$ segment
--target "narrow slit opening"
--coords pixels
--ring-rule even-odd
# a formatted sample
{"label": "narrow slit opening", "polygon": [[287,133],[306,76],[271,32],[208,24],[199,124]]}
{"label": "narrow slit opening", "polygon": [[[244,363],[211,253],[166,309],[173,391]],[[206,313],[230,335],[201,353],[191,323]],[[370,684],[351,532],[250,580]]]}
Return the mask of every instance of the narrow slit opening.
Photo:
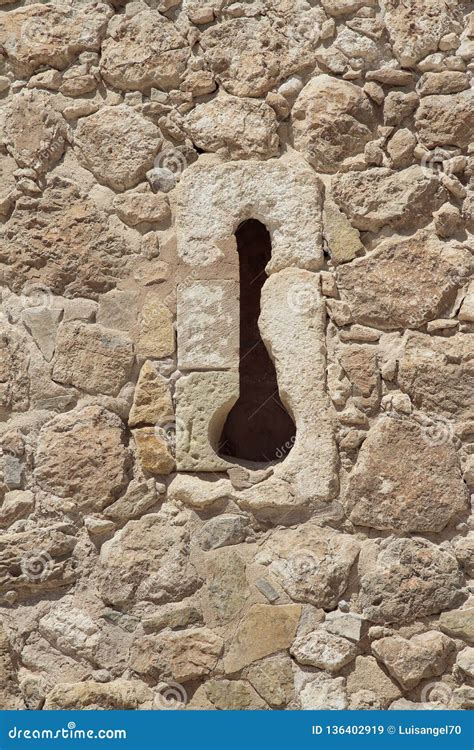
{"label": "narrow slit opening", "polygon": [[251,219],[241,223],[236,233],[240,279],[240,331],[239,376],[240,396],[230,412],[224,425],[219,445],[219,455],[239,460],[267,464],[283,459],[293,446],[295,435],[295,425],[280,399],[275,368],[261,337],[258,325],[261,291],[266,278],[265,268],[271,257],[271,242],[269,232],[261,222]]}

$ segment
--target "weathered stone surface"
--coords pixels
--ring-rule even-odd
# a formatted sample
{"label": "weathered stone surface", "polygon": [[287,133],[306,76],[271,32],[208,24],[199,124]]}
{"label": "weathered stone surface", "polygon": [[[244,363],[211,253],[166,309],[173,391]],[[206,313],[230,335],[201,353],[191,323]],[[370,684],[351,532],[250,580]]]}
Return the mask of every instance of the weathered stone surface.
{"label": "weathered stone surface", "polygon": [[[443,441],[440,445],[430,440],[426,429],[412,419],[380,418],[371,429],[360,451],[357,463],[350,476],[345,495],[345,508],[353,523],[383,530],[387,529],[399,532],[417,531],[421,532],[440,531],[452,520],[468,508],[468,498],[456,452],[452,442]],[[443,466],[442,475],[437,472],[438,466]]]}
{"label": "weathered stone surface", "polygon": [[442,6],[435,0],[412,0],[408,3],[399,3],[395,0],[383,0],[384,21],[393,45],[394,52],[403,67],[411,67],[427,55],[438,50],[438,45],[441,38],[451,32],[457,32],[461,29],[462,7],[458,0],[451,0]]}
{"label": "weathered stone surface", "polygon": [[365,144],[372,139],[374,117],[371,102],[362,89],[349,82],[323,74],[310,80],[298,96],[292,111],[292,124],[294,146],[305,155],[307,159],[317,171],[332,173],[336,172],[345,158],[353,156],[363,151]]}
{"label": "weathered stone surface", "polygon": [[100,66],[101,75],[108,84],[123,90],[145,90],[152,86],[170,88],[177,88],[181,82],[190,50],[185,41],[172,22],[155,11],[151,9],[139,12],[130,17],[124,16],[120,22],[116,24],[110,36],[103,42]]}
{"label": "weathered stone surface", "polygon": [[205,551],[231,545],[239,544],[244,541],[249,531],[248,523],[248,519],[244,516],[232,514],[227,514],[209,520],[202,528],[197,538],[198,545]]}
{"label": "weathered stone surface", "polygon": [[345,710],[348,706],[344,677],[331,677],[323,672],[309,673],[303,672],[295,676],[295,689],[297,694],[298,706],[303,710]]}
{"label": "weathered stone surface", "polygon": [[183,127],[196,146],[204,151],[224,153],[234,159],[260,158],[265,159],[276,155],[279,144],[277,132],[277,120],[273,109],[261,101],[230,96],[220,96],[215,99],[199,105],[186,117]]}
{"label": "weathered stone surface", "polygon": [[416,165],[400,172],[395,172],[387,168],[379,167],[362,172],[351,172],[337,175],[333,181],[333,194],[337,203],[350,219],[353,226],[360,230],[375,231],[386,225],[397,227],[402,223],[406,224],[416,216],[418,222],[427,221],[431,216],[432,211],[440,205],[442,201],[438,196],[439,190],[438,181],[431,170],[424,170]]}
{"label": "weathered stone surface", "polygon": [[0,154],[0,218],[3,220],[7,219],[10,215],[15,203],[16,185],[14,173],[17,168],[16,162],[11,158],[6,155]]}
{"label": "weathered stone surface", "polygon": [[408,622],[455,606],[463,601],[462,576],[453,553],[421,538],[389,538],[378,545],[373,542],[368,542],[362,547],[359,564],[361,579],[361,592],[360,599],[364,616],[376,623]]}
{"label": "weathered stone surface", "polygon": [[194,592],[202,584],[189,560],[189,545],[190,533],[188,528],[172,524],[165,514],[148,514],[137,521],[131,521],[101,548],[99,579],[99,586],[104,599],[113,605],[126,605],[144,599],[157,604],[178,601]]}
{"label": "weathered stone surface", "polygon": [[66,123],[61,114],[55,111],[52,98],[44,92],[23,89],[18,95],[13,98],[6,111],[5,122],[5,131],[6,139],[9,150],[19,167],[33,168],[39,172],[44,171],[54,163],[60,159],[64,151],[66,135]]}
{"label": "weathered stone surface", "polygon": [[373,642],[372,649],[376,656],[387,668],[389,672],[400,684],[403,688],[410,690],[418,684],[421,680],[442,674],[446,667],[446,663],[455,648],[454,642],[446,636],[435,631],[431,631],[415,636],[408,640],[399,636],[383,638]]}
{"label": "weathered stone surface", "polygon": [[13,662],[9,639],[3,629],[4,628],[0,628],[0,710],[16,710],[24,708],[23,701],[21,697],[16,674]]}
{"label": "weathered stone surface", "polygon": [[169,356],[174,353],[175,347],[175,338],[172,315],[168,307],[164,304],[159,296],[153,293],[149,293],[146,297],[141,312],[139,322],[139,328],[136,345],[136,349],[138,353],[147,357],[164,357]]}
{"label": "weathered stone surface", "polygon": [[293,600],[313,604],[314,606],[332,609],[336,607],[347,586],[350,570],[358,555],[359,544],[353,537],[311,524],[305,524],[295,530],[289,529],[274,532],[265,545],[273,559],[270,565],[270,569]]}
{"label": "weathered stone surface", "polygon": [[331,196],[326,195],[324,206],[323,218],[324,222],[324,234],[332,260],[335,265],[352,261],[363,252],[364,248],[363,244],[360,239],[360,235],[357,229],[351,225],[347,217],[338,207]]}
{"label": "weathered stone surface", "polygon": [[453,637],[465,639],[471,642],[474,641],[474,607],[471,606],[464,609],[454,610],[447,612],[443,612],[440,617],[439,626],[442,631]]}
{"label": "weathered stone surface", "polygon": [[422,99],[419,107],[416,113],[415,122],[422,143],[429,149],[439,146],[457,146],[464,149],[468,147],[471,140],[471,133],[474,119],[472,113],[472,90],[452,95],[428,96]]}
{"label": "weathered stone surface", "polygon": [[154,158],[162,142],[158,128],[149,120],[145,118],[126,105],[104,107],[90,116],[79,120],[74,136],[75,149],[80,163],[92,172],[99,182],[107,185],[117,191],[121,191],[134,187],[144,178],[147,171],[153,166]]}
{"label": "weathered stone surface", "polygon": [[30,379],[28,371],[29,357],[25,356],[27,351],[24,337],[13,326],[3,323],[0,327],[0,410],[8,412],[12,410],[23,411],[27,410],[29,403]]}
{"label": "weathered stone surface", "polygon": [[469,275],[472,264],[469,253],[456,244],[443,242],[429,231],[421,231],[406,239],[397,238],[384,240],[373,253],[341,267],[337,270],[337,281],[342,299],[348,303],[355,321],[362,324],[390,330],[396,328],[417,328],[427,321],[440,316],[454,302],[458,288]]}
{"label": "weathered stone surface", "polygon": [[128,421],[129,427],[136,427],[140,425],[152,425],[165,427],[173,421],[173,406],[169,386],[165,378],[161,375],[152,361],[148,359],[141,368]]}
{"label": "weathered stone surface", "polygon": [[301,160],[292,157],[286,160],[232,162],[224,164],[200,162],[185,171],[177,189],[178,252],[182,261],[192,266],[206,266],[218,260],[232,261],[235,245],[234,233],[237,225],[246,218],[262,216],[272,240],[272,258],[266,269],[268,274],[290,266],[318,270],[322,265],[322,241],[321,186],[313,171]]}
{"label": "weathered stone surface", "polygon": [[14,601],[65,587],[73,583],[77,577],[76,565],[71,556],[76,546],[77,541],[72,525],[57,523],[33,530],[2,533],[0,544],[0,592],[4,605],[8,600],[8,595],[14,592]]}
{"label": "weathered stone surface", "polygon": [[245,674],[249,681],[270,707],[275,708],[281,707],[291,702],[294,694],[294,681],[292,665],[292,661],[289,656],[282,654],[278,654],[270,656],[252,664],[246,669]]}
{"label": "weathered stone surface", "polygon": [[146,473],[156,475],[165,475],[171,473],[175,467],[175,461],[166,440],[160,436],[159,431],[156,427],[144,427],[132,430],[135,442],[139,461],[142,468]]}
{"label": "weathered stone surface", "polygon": [[393,701],[400,697],[401,691],[397,684],[383,671],[373,656],[363,656],[361,655],[356,657],[354,670],[347,676],[347,689],[349,694],[353,695],[364,689],[370,690],[376,700],[380,702],[381,708],[385,709]]}
{"label": "weathered stone surface", "polygon": [[122,221],[128,225],[133,227],[141,224],[161,222],[167,220],[170,216],[170,211],[168,199],[165,195],[130,191],[126,193],[117,195],[114,199],[113,206],[117,214]]}
{"label": "weathered stone surface", "polygon": [[236,369],[238,365],[239,347],[239,324],[238,313],[239,287],[234,281],[216,281],[184,282],[178,286],[177,295],[178,303],[177,316],[178,338],[178,365],[181,370],[207,370]]}
{"label": "weathered stone surface", "polygon": [[238,372],[196,372],[179,379],[176,385],[177,404],[176,439],[176,459],[178,470],[187,471],[220,471],[231,465],[217,454],[218,444],[227,415],[238,397]]}
{"label": "weathered stone surface", "polygon": [[327,670],[333,673],[337,672],[344,666],[352,661],[355,657],[357,653],[357,649],[354,644],[344,638],[328,633],[323,630],[316,630],[308,634],[297,638],[293,643],[290,649],[291,653],[297,661],[301,664]]}
{"label": "weathered stone surface", "polygon": [[208,628],[191,628],[183,631],[173,632],[164,632],[157,636],[146,636],[134,644],[131,653],[130,665],[133,671],[144,677],[163,678],[171,677],[179,683],[186,682],[209,675],[215,668],[223,649],[223,640]]}
{"label": "weathered stone surface", "polygon": [[0,279],[16,292],[38,288],[40,293],[48,294],[50,290],[58,295],[66,291],[69,296],[95,296],[113,287],[118,279],[126,274],[131,252],[123,238],[110,225],[106,215],[98,209],[79,187],[70,181],[55,176],[49,180],[45,191],[32,210],[31,206],[17,206],[10,219],[0,230]]}
{"label": "weathered stone surface", "polygon": [[75,683],[61,683],[52,688],[46,697],[44,710],[135,710],[139,709],[148,710],[154,708],[155,693],[141,681],[119,679],[105,683],[95,682],[91,680]]}
{"label": "weathered stone surface", "polygon": [[223,548],[207,553],[203,562],[202,575],[206,582],[201,595],[203,611],[206,622],[213,627],[238,621],[242,617],[244,608],[250,595],[250,589],[246,574],[246,565],[249,559],[249,552],[243,545],[233,548]]}
{"label": "weathered stone surface", "polygon": [[0,506],[0,528],[6,528],[19,518],[24,518],[33,510],[35,501],[33,493],[27,490],[13,490],[5,494],[2,504]]}
{"label": "weathered stone surface", "polygon": [[458,653],[456,660],[456,664],[462,671],[464,673],[472,679],[474,676],[474,647],[467,647]]}
{"label": "weathered stone surface", "polygon": [[318,9],[298,10],[292,17],[286,19],[286,29],[282,29],[274,15],[257,18],[238,18],[225,21],[204,31],[200,40],[206,58],[217,79],[229,93],[238,96],[260,97],[281,81],[315,61],[314,47],[320,37],[318,20],[322,18]]}
{"label": "weathered stone surface", "polygon": [[36,3],[2,14],[0,21],[0,45],[5,49],[6,55],[17,74],[27,76],[43,66],[50,66],[61,70],[67,67],[80,52],[87,50],[98,50],[110,15],[110,7],[104,3],[94,2],[78,5],[65,5],[61,7]]}
{"label": "weathered stone surface", "polygon": [[209,680],[205,685],[205,691],[208,701],[218,710],[260,710],[268,708],[266,704],[254,689],[247,681],[241,680],[224,680]]}
{"label": "weathered stone surface", "polygon": [[278,651],[289,648],[294,638],[301,613],[301,606],[296,604],[276,606],[259,604],[255,604],[241,621],[233,639],[227,649],[224,658],[224,665],[227,673],[235,672],[250,664]]}
{"label": "weathered stone surface", "polygon": [[[469,420],[473,415],[474,391],[474,373],[472,361],[470,336],[456,335],[449,338],[432,337],[419,333],[411,333],[407,339],[399,370],[399,383],[402,390],[409,394],[414,404],[425,411],[440,415],[446,418],[456,417]],[[445,440],[449,439],[450,431],[449,425],[441,426],[441,432],[446,435]]]}
{"label": "weathered stone surface", "polygon": [[71,321],[63,324],[59,328],[53,365],[53,378],[58,382],[76,387],[90,393],[102,393],[116,396],[129,377],[134,358],[132,341],[121,333],[100,326]]}
{"label": "weathered stone surface", "polygon": [[100,510],[115,500],[126,484],[126,474],[129,463],[128,453],[122,441],[122,422],[117,416],[98,406],[89,406],[75,409],[63,415],[56,416],[43,427],[39,435],[35,474],[37,481],[41,488],[63,498],[71,499],[80,509],[90,508]]}

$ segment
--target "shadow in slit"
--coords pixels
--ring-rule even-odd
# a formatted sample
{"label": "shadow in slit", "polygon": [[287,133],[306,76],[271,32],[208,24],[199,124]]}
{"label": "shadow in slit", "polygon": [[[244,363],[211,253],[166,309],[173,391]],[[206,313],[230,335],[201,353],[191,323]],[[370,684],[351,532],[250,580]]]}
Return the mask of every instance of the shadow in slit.
{"label": "shadow in slit", "polygon": [[275,368],[260,335],[258,324],[261,290],[266,279],[265,268],[271,257],[271,245],[270,236],[265,226],[257,220],[250,219],[241,224],[236,233],[240,274],[240,361],[239,368],[240,396],[228,416],[222,432],[219,448],[220,455],[253,462],[268,463],[286,456],[294,442],[295,426],[279,397]]}

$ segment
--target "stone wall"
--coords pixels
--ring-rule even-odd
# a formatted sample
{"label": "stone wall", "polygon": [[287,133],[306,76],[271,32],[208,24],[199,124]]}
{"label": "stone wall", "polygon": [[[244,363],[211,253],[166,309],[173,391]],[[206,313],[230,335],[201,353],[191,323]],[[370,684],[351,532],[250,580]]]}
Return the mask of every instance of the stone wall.
{"label": "stone wall", "polygon": [[[474,486],[473,243],[472,161],[474,16],[468,0],[169,0],[39,3],[0,1],[0,276],[2,305],[0,375],[0,708],[199,708],[222,709],[474,707],[474,540],[470,495]],[[239,393],[239,280],[235,230],[245,219],[258,219],[271,233],[272,255],[261,297],[260,333],[275,364],[281,399],[296,424],[296,440],[279,448],[270,466],[245,466],[218,454],[219,433]]]}

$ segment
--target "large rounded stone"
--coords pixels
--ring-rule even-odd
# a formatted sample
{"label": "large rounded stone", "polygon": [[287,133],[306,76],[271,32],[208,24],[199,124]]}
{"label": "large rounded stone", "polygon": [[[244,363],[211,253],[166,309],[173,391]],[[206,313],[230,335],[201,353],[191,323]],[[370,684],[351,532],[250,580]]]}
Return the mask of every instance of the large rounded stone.
{"label": "large rounded stone", "polygon": [[343,160],[363,151],[365,144],[371,140],[374,121],[374,114],[370,100],[360,88],[351,83],[324,74],[315,77],[304,87],[295,103],[292,113],[292,125],[294,145],[318,171],[335,173]]}
{"label": "large rounded stone", "polygon": [[115,27],[112,36],[103,41],[100,68],[103,79],[111,85],[124,90],[143,90],[153,86],[169,88],[179,87],[190,51],[184,38],[180,35],[171,21],[153,10],[145,10],[130,17],[124,16],[122,21]]}
{"label": "large rounded stone", "polygon": [[147,171],[153,167],[154,158],[161,145],[161,138],[158,128],[131,108],[125,105],[105,107],[89,117],[80,119],[75,133],[75,148],[78,158],[82,165],[91,171],[99,182],[103,183],[118,191],[125,190],[135,186],[144,178]]}

